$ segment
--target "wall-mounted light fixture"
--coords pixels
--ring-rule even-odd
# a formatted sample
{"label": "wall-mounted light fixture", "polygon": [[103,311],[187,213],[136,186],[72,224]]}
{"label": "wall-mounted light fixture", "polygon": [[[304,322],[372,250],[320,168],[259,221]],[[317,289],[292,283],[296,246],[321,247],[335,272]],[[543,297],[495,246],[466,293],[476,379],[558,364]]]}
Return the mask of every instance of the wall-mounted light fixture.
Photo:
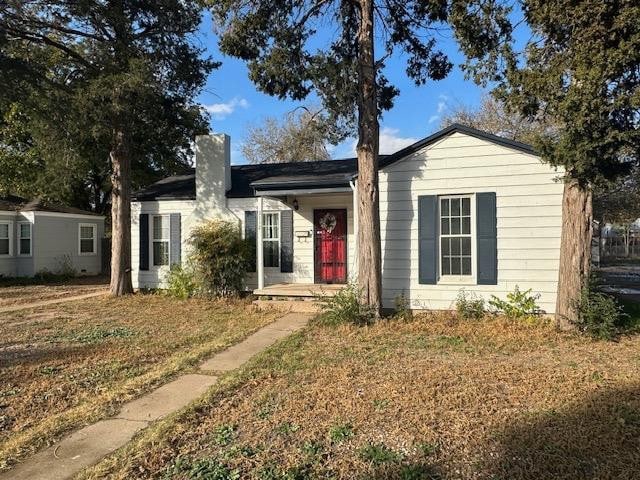
{"label": "wall-mounted light fixture", "polygon": [[295,199],[293,200],[292,205],[295,211],[298,211],[299,207],[299,203],[298,203],[297,199],[293,198]]}

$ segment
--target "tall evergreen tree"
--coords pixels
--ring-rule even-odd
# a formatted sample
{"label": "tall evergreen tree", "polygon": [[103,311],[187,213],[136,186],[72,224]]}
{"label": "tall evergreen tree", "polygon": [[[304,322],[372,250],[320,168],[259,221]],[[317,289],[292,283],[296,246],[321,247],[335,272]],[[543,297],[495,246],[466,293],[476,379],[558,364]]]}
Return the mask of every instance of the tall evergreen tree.
{"label": "tall evergreen tree", "polygon": [[545,160],[551,164],[563,167],[566,173],[563,207],[563,229],[561,241],[559,282],[556,315],[560,326],[569,327],[576,314],[574,307],[590,269],[590,250],[592,231],[592,186],[613,180],[627,170],[640,155],[640,3],[632,0],[590,1],[575,2],[568,0],[522,0],[525,19],[534,33],[526,46],[523,58],[507,57],[507,69],[497,92],[510,108],[532,118],[550,119],[559,129],[538,135],[535,143]]}
{"label": "tall evergreen tree", "polygon": [[[246,61],[249,67],[250,77],[260,90],[280,98],[304,99],[314,90],[335,123],[345,128],[357,127],[358,183],[358,280],[364,301],[379,311],[381,304],[381,259],[378,180],[379,118],[381,111],[391,108],[398,91],[384,76],[385,60],[401,49],[407,56],[406,74],[418,85],[444,78],[452,68],[451,61],[438,45],[441,29],[450,29],[468,58],[488,60],[499,52],[503,41],[509,37],[511,28],[508,18],[509,8],[494,0],[443,1],[439,0],[313,0],[294,2],[276,2],[264,0],[211,0],[210,4],[220,33],[220,47],[223,52]],[[375,55],[378,48],[382,49],[382,55]]]}
{"label": "tall evergreen tree", "polygon": [[[156,161],[171,155],[178,157],[188,151],[193,134],[206,128],[202,110],[192,102],[215,64],[201,56],[202,52],[193,41],[202,17],[199,3],[174,0],[53,0],[48,2],[17,0],[9,0],[0,4],[0,38],[2,49],[1,62],[15,69],[15,75],[31,101],[29,114],[54,141],[49,144],[79,159],[84,151],[97,149],[102,159],[99,171],[110,174],[112,237],[111,294],[120,295],[132,292],[131,276],[130,201],[132,168],[153,166]],[[39,103],[33,99],[45,93],[47,100]]]}

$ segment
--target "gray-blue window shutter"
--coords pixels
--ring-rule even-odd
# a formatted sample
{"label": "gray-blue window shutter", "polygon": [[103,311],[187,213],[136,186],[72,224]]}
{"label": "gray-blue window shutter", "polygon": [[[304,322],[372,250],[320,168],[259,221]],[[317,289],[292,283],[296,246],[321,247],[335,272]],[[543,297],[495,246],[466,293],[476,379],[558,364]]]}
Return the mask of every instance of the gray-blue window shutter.
{"label": "gray-blue window shutter", "polygon": [[497,284],[497,228],[496,205],[496,196],[495,192],[483,192],[476,194],[476,212],[477,224],[476,228],[477,236],[477,284],[484,285],[493,285]]}
{"label": "gray-blue window shutter", "polygon": [[181,264],[181,213],[171,213],[170,217],[170,266],[177,265]]}
{"label": "gray-blue window shutter", "polygon": [[248,272],[256,272],[256,241],[257,235],[256,231],[257,221],[257,211],[245,211],[245,239],[251,242],[252,250],[252,256],[250,260],[249,265]]}
{"label": "gray-blue window shutter", "polygon": [[141,214],[139,218],[139,270],[149,270],[149,214]]}
{"label": "gray-blue window shutter", "polygon": [[418,197],[418,219],[419,241],[419,284],[437,284],[437,279],[438,252],[437,245],[438,221],[438,200],[436,195],[427,195]]}
{"label": "gray-blue window shutter", "polygon": [[280,240],[281,257],[280,262],[280,270],[284,273],[289,273],[293,272],[293,210],[285,210],[280,212],[280,221],[281,225]]}

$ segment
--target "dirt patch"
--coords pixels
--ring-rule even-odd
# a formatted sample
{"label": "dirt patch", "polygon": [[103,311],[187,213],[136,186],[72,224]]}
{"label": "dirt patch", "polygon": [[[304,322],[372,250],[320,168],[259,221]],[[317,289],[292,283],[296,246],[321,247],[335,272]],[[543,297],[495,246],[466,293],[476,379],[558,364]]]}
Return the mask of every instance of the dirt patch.
{"label": "dirt patch", "polygon": [[446,479],[634,478],[640,469],[640,337],[624,337],[618,342],[596,342],[542,325],[525,325],[494,318],[479,322],[460,322],[447,315],[424,315],[409,323],[388,322],[369,327],[312,328],[279,346],[236,377],[228,379],[227,386],[188,413],[151,431],[135,444],[89,471],[84,478],[191,478],[192,472],[227,472],[229,478],[279,478]]}

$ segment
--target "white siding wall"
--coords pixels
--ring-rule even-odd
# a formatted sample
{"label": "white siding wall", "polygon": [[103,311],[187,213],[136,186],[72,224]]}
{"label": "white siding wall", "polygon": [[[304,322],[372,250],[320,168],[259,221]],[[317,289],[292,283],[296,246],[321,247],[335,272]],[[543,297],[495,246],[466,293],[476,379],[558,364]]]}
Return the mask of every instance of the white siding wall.
{"label": "white siding wall", "polygon": [[[12,224],[12,251],[10,256],[0,256],[0,275],[7,276],[32,276],[37,273],[45,270],[55,273],[59,272],[63,265],[69,262],[79,275],[89,275],[101,273],[102,260],[101,249],[101,240],[104,236],[104,218],[89,215],[82,217],[72,215],[35,211],[8,215],[0,214],[0,220],[10,220]],[[79,227],[81,223],[92,224],[96,225],[96,253],[92,255],[79,255]],[[23,222],[31,223],[31,255],[19,255],[19,225]]]}
{"label": "white siding wall", "polygon": [[[459,133],[455,133],[405,159],[399,161],[380,172],[380,204],[383,262],[383,293],[385,307],[392,307],[394,297],[403,292],[410,300],[413,308],[440,309],[451,308],[461,288],[489,298],[491,294],[503,298],[518,285],[522,290],[531,288],[533,292],[541,294],[539,305],[550,314],[554,311],[558,275],[563,183],[555,181],[559,174],[534,156]],[[472,283],[452,283],[421,286],[418,281],[418,196],[424,195],[472,194],[479,192],[496,192],[497,201],[498,285],[476,285]]]}
{"label": "white siding wall", "polygon": [[10,251],[10,255],[0,255],[0,276],[13,277],[16,275],[16,265],[15,254],[16,250],[15,239],[17,216],[14,212],[0,213],[0,222],[9,222],[9,227],[11,239]]}
{"label": "white siding wall", "polygon": [[195,201],[185,200],[169,200],[157,202],[132,202],[131,209],[131,241],[132,263],[132,282],[134,288],[158,288],[164,286],[164,281],[169,269],[168,267],[155,267],[150,264],[147,271],[139,271],[139,258],[140,254],[139,241],[139,216],[143,213],[151,215],[160,214],[181,213],[181,233],[182,237],[181,258],[185,260],[187,253],[187,245],[186,241],[193,226],[198,223],[198,215],[195,210]]}
{"label": "white siding wall", "polygon": [[[32,233],[33,265],[34,273],[44,270],[55,272],[59,271],[65,262],[70,261],[72,267],[81,275],[93,275],[101,273],[102,257],[101,240],[104,236],[104,220],[100,217],[91,216],[81,217],[59,214],[51,214],[47,212],[35,212],[35,218]],[[79,255],[79,224],[89,224],[96,225],[96,253],[88,255]]]}
{"label": "white siding wall", "polygon": [[[282,273],[279,268],[265,268],[265,285],[285,282],[290,283],[314,283],[313,237],[313,209],[347,208],[348,252],[348,273],[350,278],[354,272],[355,242],[353,234],[353,218],[352,197],[349,193],[340,195],[322,195],[298,197],[299,209],[293,213],[294,246],[294,273]],[[195,201],[177,201],[132,202],[132,263],[134,288],[162,288],[169,267],[156,268],[150,265],[148,271],[139,271],[139,217],[140,213],[159,214],[181,213],[181,224],[182,246],[181,257],[184,261],[188,255],[187,240],[193,227],[198,224],[205,215],[198,211]],[[228,199],[228,208],[237,220],[242,232],[244,232],[244,211],[257,211],[257,198],[252,198]],[[265,198],[263,206],[264,212],[292,209],[290,205],[278,200]],[[257,280],[256,273],[250,273],[247,278],[247,287],[251,289],[257,288]],[[296,238],[295,231],[309,231],[311,236],[304,238]]]}

